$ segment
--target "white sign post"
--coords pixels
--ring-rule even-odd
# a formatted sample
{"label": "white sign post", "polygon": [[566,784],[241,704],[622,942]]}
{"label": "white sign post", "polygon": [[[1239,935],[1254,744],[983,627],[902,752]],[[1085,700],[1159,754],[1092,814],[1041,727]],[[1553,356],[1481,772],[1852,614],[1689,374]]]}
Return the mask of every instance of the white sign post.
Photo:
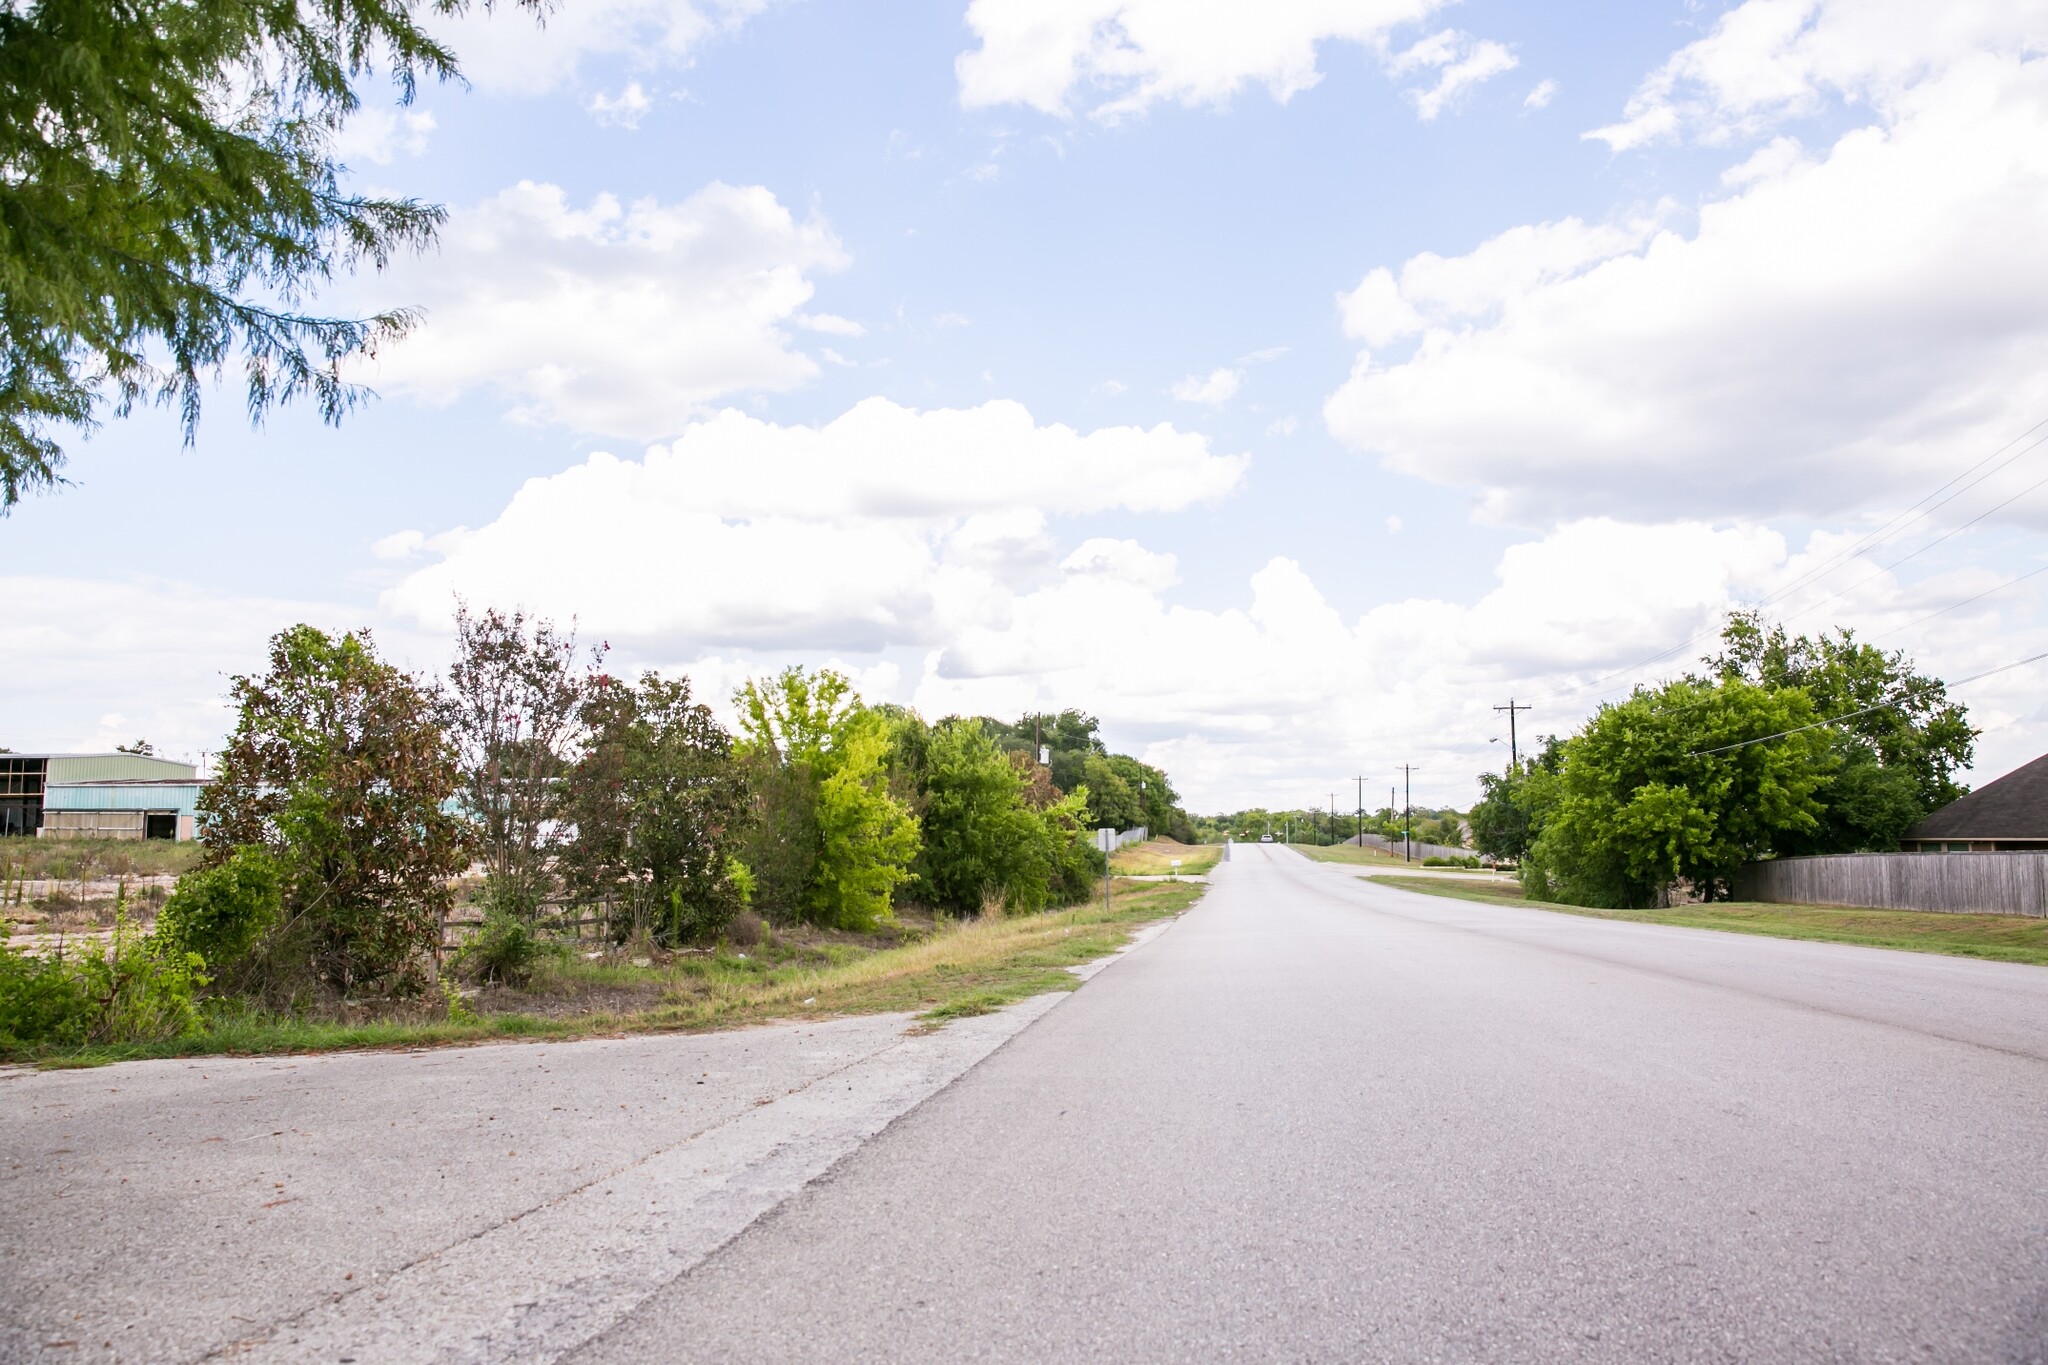
{"label": "white sign post", "polygon": [[1115,851],[1117,844],[1117,830],[1113,827],[1103,827],[1096,831],[1097,846],[1105,854],[1105,868],[1103,882],[1105,915],[1111,914],[1111,894],[1108,855]]}

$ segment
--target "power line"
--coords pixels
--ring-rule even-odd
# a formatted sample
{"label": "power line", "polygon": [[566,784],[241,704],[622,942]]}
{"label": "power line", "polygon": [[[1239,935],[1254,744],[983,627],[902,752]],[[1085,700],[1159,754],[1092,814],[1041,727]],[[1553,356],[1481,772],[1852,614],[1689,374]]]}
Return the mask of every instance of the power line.
{"label": "power line", "polygon": [[1870,574],[1864,579],[1784,618],[1785,621],[1795,620],[1864,586],[1912,559],[1922,554],[2022,497],[2048,484],[2048,477],[2044,477],[1910,553]]}
{"label": "power line", "polygon": [[[2048,418],[2044,418],[1946,482],[1846,549],[1760,600],[1756,605],[1760,608],[1774,604],[1806,584],[1863,551],[1892,538],[1895,526],[1899,532],[1919,521],[2048,441],[2048,434],[2033,441],[1947,498],[1932,501],[2047,425]],[[1648,657],[1601,676],[1579,686],[1550,693],[1538,700],[1556,701],[1576,697],[1590,690],[1606,691],[1613,680],[1663,661],[1715,635],[1717,630],[1709,629]],[[1915,552],[1921,553],[2040,486],[2038,482]],[[1844,594],[1838,593],[1815,606],[1824,605]],[[1902,559],[1878,573],[1886,572],[1906,560]],[[1796,615],[1802,615],[1816,608],[1809,606]]]}
{"label": "power line", "polygon": [[1911,622],[1870,638],[1871,643],[1886,639],[1953,611],[1969,605],[2048,571],[2048,564],[1921,617]]}
{"label": "power line", "polygon": [[[1820,728],[1829,726],[1898,704],[1899,698],[1895,696],[1870,706],[1819,722],[1702,751],[1690,751],[1689,757],[1707,756],[1731,751]],[[2048,658],[2048,650],[2020,660],[2005,664],[1965,678],[1943,684],[1945,689],[1950,690]]]}

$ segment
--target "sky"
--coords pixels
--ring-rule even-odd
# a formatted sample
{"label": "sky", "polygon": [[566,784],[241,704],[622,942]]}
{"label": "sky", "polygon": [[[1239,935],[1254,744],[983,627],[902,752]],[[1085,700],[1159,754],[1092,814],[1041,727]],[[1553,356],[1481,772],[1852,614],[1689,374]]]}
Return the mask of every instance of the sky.
{"label": "sky", "polygon": [[251,428],[229,377],[186,448],[171,413],[144,411],[69,444],[71,487],[27,499],[0,523],[0,742],[18,750],[97,749],[140,738],[193,758],[220,747],[228,677],[262,669],[267,638],[294,622],[370,630],[389,657],[427,674],[446,666],[456,599],[567,620],[620,671],[682,672],[720,710],[740,681],[795,663],[844,669],[867,696],[939,716],[1082,708],[1114,747],[1166,768],[1191,810],[1377,805],[1407,764],[1417,804],[1466,806],[1507,754],[1504,703],[1519,701],[1519,736],[1571,733],[1597,706],[1698,665],[1728,610],[1758,608],[1798,632],[1847,627],[1952,682],[1982,732],[1972,781],[1987,781],[2048,750],[2043,661],[2048,573],[2048,0],[1657,0],[1536,6],[1415,0],[563,0],[543,26],[514,5],[445,22],[468,82],[427,88],[407,107],[375,80],[339,145],[353,186],[449,206],[434,250],[337,281],[317,305],[340,313],[419,307],[421,327],[356,371],[378,396],[335,428],[290,408]]}

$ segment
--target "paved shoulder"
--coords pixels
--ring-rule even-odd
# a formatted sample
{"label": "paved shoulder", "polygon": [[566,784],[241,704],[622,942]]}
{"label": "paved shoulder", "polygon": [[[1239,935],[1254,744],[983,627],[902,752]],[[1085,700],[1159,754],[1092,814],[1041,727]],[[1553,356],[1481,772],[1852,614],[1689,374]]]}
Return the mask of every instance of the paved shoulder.
{"label": "paved shoulder", "polygon": [[992,1050],[1060,998],[1054,995],[924,1035],[900,1014],[729,1033],[291,1058],[137,1063],[90,1071],[6,1073],[0,1080],[0,1251],[9,1266],[0,1295],[0,1358],[193,1360],[219,1353],[254,1360],[548,1360],[589,1337]]}

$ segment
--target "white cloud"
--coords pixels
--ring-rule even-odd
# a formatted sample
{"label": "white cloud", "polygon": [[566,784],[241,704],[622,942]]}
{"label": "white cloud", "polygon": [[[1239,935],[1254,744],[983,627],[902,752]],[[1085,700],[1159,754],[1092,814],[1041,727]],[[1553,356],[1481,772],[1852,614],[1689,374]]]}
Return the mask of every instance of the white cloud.
{"label": "white cloud", "polygon": [[346,165],[359,167],[365,162],[381,166],[389,165],[400,155],[415,157],[423,154],[437,125],[434,115],[426,110],[404,110],[372,107],[358,110],[335,135],[333,149],[336,159]]}
{"label": "white cloud", "polygon": [[1450,102],[1465,91],[1519,66],[1518,60],[1505,45],[1452,30],[1442,30],[1387,58],[1384,65],[1391,75],[1402,77],[1421,71],[1436,71],[1435,85],[1409,91],[1422,121],[1433,121]]}
{"label": "white cloud", "polygon": [[542,24],[524,7],[473,8],[459,17],[438,19],[429,26],[457,52],[465,78],[484,91],[539,96],[575,83],[586,60],[621,58],[643,70],[685,67],[704,44],[719,35],[734,32],[774,0],[581,0],[552,8]]}
{"label": "white cloud", "polygon": [[971,409],[918,412],[877,397],[821,427],[780,426],[729,410],[689,427],[672,445],[654,447],[637,463],[601,453],[558,475],[529,482],[491,525],[446,541],[443,560],[416,571],[386,595],[386,608],[424,624],[442,619],[454,594],[581,618],[609,636],[672,651],[737,646],[869,649],[934,643],[962,622],[998,619],[1013,585],[1054,565],[1046,518],[1108,511],[1166,512],[1226,496],[1243,476],[1245,457],[1212,455],[1203,437],[1164,426],[1107,428],[1084,434],[1060,425],[1038,426],[1018,403],[996,401]]}
{"label": "white cloud", "polygon": [[[1324,409],[1332,432],[1408,474],[1482,488],[1490,515],[1539,518],[1609,511],[1652,518],[1685,513],[1830,516],[1929,488],[2048,412],[2048,271],[2036,246],[2048,236],[2048,61],[1978,55],[1899,94],[1891,122],[1850,132],[1810,160],[1792,142],[1773,144],[1735,170],[1727,197],[1704,206],[1690,235],[1665,225],[1675,214],[1662,207],[1634,222],[1593,226],[1575,220],[1511,229],[1462,257],[1417,256],[1398,272],[1374,270],[1340,303],[1347,328],[1370,347]],[[1413,337],[1412,352],[1374,354]]]}
{"label": "white cloud", "polygon": [[1299,427],[1298,419],[1294,415],[1290,414],[1270,422],[1265,429],[1266,435],[1281,437],[1291,436]]}
{"label": "white cloud", "polygon": [[852,337],[860,337],[866,335],[866,328],[857,321],[832,314],[803,314],[796,317],[796,324],[808,330],[824,334]]}
{"label": "white cloud", "polygon": [[1558,83],[1553,79],[1546,78],[1529,91],[1524,100],[1524,107],[1531,110],[1539,110],[1547,107],[1553,101],[1558,89]]}
{"label": "white cloud", "polygon": [[1318,83],[1317,46],[1324,41],[1346,41],[1379,50],[1390,31],[1428,16],[1445,0],[1211,0],[1199,5],[1180,0],[972,0],[965,18],[981,44],[955,61],[961,101],[967,108],[1016,103],[1059,115],[1084,102],[1098,118],[1113,119],[1159,103],[1210,104],[1226,101],[1249,84],[1262,84],[1280,102]]}
{"label": "white cloud", "polygon": [[[912,702],[930,716],[1081,706],[1103,718],[1110,740],[1164,766],[1195,810],[1319,802],[1334,780],[1415,762],[1423,802],[1469,802],[1476,771],[1500,764],[1491,707],[1511,694],[1537,705],[1524,733],[1570,732],[1597,702],[1694,665],[1726,608],[1756,599],[1848,547],[1847,535],[1819,534],[1795,554],[1763,527],[1580,520],[1503,552],[1490,590],[1467,602],[1410,598],[1347,617],[1295,561],[1276,557],[1225,603],[1201,609],[1171,602],[1176,560],[1130,539],[1092,538],[1063,553],[1050,518],[1114,506],[1163,511],[1192,490],[1228,489],[1238,463],[1208,455],[1195,437],[1160,430],[1075,433],[1034,425],[1013,405],[922,415],[882,404],[857,410],[859,433],[773,427],[725,414],[640,465],[603,458],[528,486],[489,528],[435,538],[459,576],[415,575],[387,602],[399,619],[356,606],[225,595],[163,580],[92,582],[52,577],[0,578],[15,610],[0,638],[0,670],[21,681],[7,743],[17,748],[80,748],[141,735],[176,753],[216,749],[231,720],[222,704],[228,673],[261,669],[267,636],[299,619],[334,630],[370,623],[385,654],[416,670],[444,664],[451,592],[579,620],[584,640],[610,639],[617,667],[689,673],[698,695],[719,708],[735,683],[790,661],[843,667],[872,698]],[[1844,623],[1940,676],[1962,677],[2048,648],[2042,579],[1924,623],[1926,612],[1998,585],[2000,574],[1966,568],[1906,587],[1864,559],[1782,605],[1799,613],[1845,584],[1853,591],[1792,621],[1797,630]],[[2047,665],[1965,688],[1980,741],[1978,780],[2002,773],[2048,748]],[[908,433],[915,457],[907,474],[849,455]],[[1652,670],[1620,671],[1695,635],[1704,636]],[[699,510],[731,506],[726,522]]]}
{"label": "white cloud", "polygon": [[426,536],[418,530],[404,530],[381,538],[372,544],[371,551],[376,559],[389,561],[402,561],[419,555],[426,547]]}
{"label": "white cloud", "polygon": [[638,81],[629,81],[617,96],[608,95],[601,91],[593,94],[585,106],[600,125],[637,129],[644,116],[653,108],[653,102]]}
{"label": "white cloud", "polygon": [[1188,376],[1172,384],[1170,392],[1174,398],[1181,401],[1220,407],[1238,393],[1245,377],[1243,371],[1219,367],[1206,376]]}
{"label": "white cloud", "polygon": [[1389,514],[1385,519],[1385,524],[1390,534],[1400,534],[1404,528],[1403,518],[1396,514]]}
{"label": "white cloud", "polygon": [[503,397],[513,418],[638,439],[666,435],[714,400],[740,391],[789,389],[815,376],[817,364],[791,346],[785,326],[799,325],[814,290],[810,275],[844,266],[846,254],[822,220],[797,221],[767,189],[713,184],[678,204],[645,199],[625,207],[607,193],[577,208],[557,186],[523,182],[480,204],[455,213],[442,233],[439,254],[399,262],[379,285],[379,295],[425,306],[426,322],[413,336],[389,350],[366,377],[383,390],[443,403],[480,389]]}
{"label": "white cloud", "polygon": [[2040,53],[2048,43],[2048,4],[2041,0],[1963,0],[1929,5],[1920,0],[1747,0],[1719,17],[1709,35],[1681,49],[1638,87],[1620,123],[1586,133],[1620,151],[1689,133],[1709,143],[1756,135],[1785,119],[1811,114],[1837,99],[1892,111],[1907,91],[1927,77],[1975,54],[1995,54],[2016,58]]}
{"label": "white cloud", "polygon": [[[9,677],[13,710],[3,742],[16,750],[90,750],[107,748],[106,741],[146,738],[166,754],[196,759],[202,751],[217,751],[233,720],[225,701],[230,675],[264,671],[269,636],[300,621],[338,632],[371,623],[369,610],[332,603],[219,592],[160,578],[90,580],[52,575],[0,576],[0,590],[16,594],[0,644],[0,671]],[[416,636],[402,629],[376,632],[381,652],[413,668],[421,656]]]}

